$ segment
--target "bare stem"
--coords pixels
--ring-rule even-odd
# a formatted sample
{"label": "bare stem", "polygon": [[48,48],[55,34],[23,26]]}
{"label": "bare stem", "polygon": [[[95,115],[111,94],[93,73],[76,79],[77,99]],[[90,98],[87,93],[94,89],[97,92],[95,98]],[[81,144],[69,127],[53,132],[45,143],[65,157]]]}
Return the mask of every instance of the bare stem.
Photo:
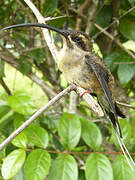
{"label": "bare stem", "polygon": [[135,109],[135,106],[128,104],[117,101],[116,102],[117,104],[123,106],[127,107],[128,108]]}
{"label": "bare stem", "polygon": [[9,88],[6,84],[4,80],[2,79],[4,78],[0,78],[0,83],[7,93],[8,95],[12,95],[12,94]]}

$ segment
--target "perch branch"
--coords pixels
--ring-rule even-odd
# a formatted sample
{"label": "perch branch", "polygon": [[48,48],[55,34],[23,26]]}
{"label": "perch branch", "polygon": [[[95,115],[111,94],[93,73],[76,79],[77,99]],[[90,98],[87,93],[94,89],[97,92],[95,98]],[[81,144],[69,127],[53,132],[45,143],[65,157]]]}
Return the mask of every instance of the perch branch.
{"label": "perch branch", "polygon": [[[7,138],[0,144],[0,152],[4,148],[19,134],[27,127],[39,116],[46,110],[51,106],[54,104],[59,100],[65,95],[74,89],[76,89],[79,94],[84,92],[85,90],[82,88],[78,87],[73,84],[70,85],[64,90],[57,95],[52,99],[44,106],[41,108],[34,114],[25,122],[17,129]],[[83,97],[84,100],[87,100],[87,102],[90,106],[92,105],[93,110],[95,107],[95,110],[98,114],[100,110],[100,106],[98,104],[96,100],[95,99],[95,104],[93,104],[93,99],[91,102],[91,96],[88,94],[84,94]],[[99,116],[103,115],[102,109],[99,115],[101,115]]]}
{"label": "perch branch", "polygon": [[[82,98],[86,101],[90,108],[92,110],[100,117],[104,116],[104,114],[101,108],[97,102],[90,94],[87,93],[83,95]],[[76,90],[78,94],[83,94],[85,90],[82,88],[78,86],[77,85]]]}
{"label": "perch branch", "polygon": [[7,138],[0,144],[0,151],[4,149],[2,148],[4,148],[19,134],[28,126],[39,116],[46,110],[60,99],[69,92],[74,89],[74,85],[72,84],[73,85],[69,85],[66,89],[61,92],[47,103],[46,105],[41,108],[34,114],[25,122],[17,129]]}

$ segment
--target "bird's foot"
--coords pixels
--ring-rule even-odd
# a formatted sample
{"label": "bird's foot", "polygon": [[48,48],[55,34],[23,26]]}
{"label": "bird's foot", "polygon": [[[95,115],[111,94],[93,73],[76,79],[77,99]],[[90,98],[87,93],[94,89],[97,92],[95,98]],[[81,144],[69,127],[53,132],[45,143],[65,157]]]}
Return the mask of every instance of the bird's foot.
{"label": "bird's foot", "polygon": [[81,94],[80,93],[80,97],[81,97],[85,94],[89,93],[89,90],[88,89],[86,90]]}

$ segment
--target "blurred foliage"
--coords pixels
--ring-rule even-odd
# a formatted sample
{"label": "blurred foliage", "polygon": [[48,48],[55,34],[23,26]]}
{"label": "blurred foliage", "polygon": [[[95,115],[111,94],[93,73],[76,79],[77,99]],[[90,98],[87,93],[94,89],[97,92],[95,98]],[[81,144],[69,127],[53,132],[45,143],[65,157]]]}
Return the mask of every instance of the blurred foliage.
{"label": "blurred foliage", "polygon": [[[100,179],[105,180],[123,180],[127,179],[134,180],[135,175],[135,171],[131,169],[123,155],[104,155],[105,152],[119,151],[120,149],[114,132],[109,122],[106,118],[100,119],[89,110],[85,102],[81,102],[78,106],[78,110],[77,114],[69,114],[68,111],[69,100],[67,95],[62,105],[59,103],[36,119],[34,123],[28,127],[12,141],[13,142],[0,152],[0,169],[1,167],[0,179],[31,180],[41,180],[45,179],[52,180],[96,180]],[[18,90],[15,85],[11,90],[7,80],[5,69],[7,63],[25,76],[31,79],[31,87],[34,82],[43,90],[44,96],[50,99],[68,85],[65,79],[60,73],[49,51],[39,28],[19,28],[13,30],[4,32],[0,29],[0,81],[1,85],[0,92],[0,130],[1,142],[23,123],[36,111],[39,106],[38,102],[40,94],[29,93],[27,84],[24,90]],[[134,53],[135,49],[134,43],[135,39],[135,11],[127,11],[135,5],[135,0],[104,0],[90,1],[89,5],[85,8],[81,17],[76,13],[86,0],[41,0],[32,1],[44,17],[51,16],[51,17],[66,16],[47,22],[53,26],[66,29],[70,28],[75,29],[79,18],[82,18],[79,28],[81,31],[85,31],[91,6],[96,8],[96,15],[92,18],[97,24],[104,28],[110,25],[114,19],[118,20],[106,30]],[[95,41],[96,45],[95,51],[102,56],[110,69],[114,75],[116,82],[116,98],[130,104],[135,105],[135,61],[132,57],[119,47],[93,25],[89,35]],[[0,28],[15,24],[33,22],[37,21],[31,11],[27,6],[24,1],[12,0],[0,1]],[[130,152],[135,152],[135,112],[132,108],[129,112],[124,106],[124,110],[128,119],[120,119],[120,123],[124,140]],[[91,155],[78,154],[80,151],[91,152]],[[54,37],[57,43],[61,43],[59,38],[54,32]],[[52,151],[65,152],[64,154],[51,153]],[[8,71],[8,76],[17,76]],[[22,85],[23,81],[20,80],[18,86]],[[48,87],[51,91],[47,91],[44,86]],[[67,153],[72,150],[74,154]]]}

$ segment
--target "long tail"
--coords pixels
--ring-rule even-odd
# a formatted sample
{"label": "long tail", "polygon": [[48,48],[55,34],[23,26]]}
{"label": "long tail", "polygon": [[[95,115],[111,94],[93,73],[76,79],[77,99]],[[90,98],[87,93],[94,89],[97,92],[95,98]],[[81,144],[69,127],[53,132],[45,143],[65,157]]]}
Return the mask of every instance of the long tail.
{"label": "long tail", "polygon": [[[135,163],[132,158],[126,147],[122,138],[120,138],[120,137],[117,133],[116,131],[116,136],[122,151],[128,163],[132,170],[134,170],[135,164]],[[132,164],[130,163],[129,158],[131,160]]]}
{"label": "long tail", "polygon": [[[117,116],[116,116],[111,112],[108,113],[108,114],[111,120],[116,133],[116,136],[121,149],[129,165],[132,169],[133,170],[135,166],[135,163],[132,158],[125,145],[122,137],[122,133],[120,127]],[[123,118],[125,117],[115,103],[115,107],[117,115]],[[129,160],[130,158],[131,162]],[[132,165],[131,163],[132,161]]]}
{"label": "long tail", "polygon": [[132,158],[125,145],[122,137],[122,134],[118,119],[118,115],[119,116],[123,118],[125,118],[125,117],[118,107],[117,108],[116,102],[114,105],[113,103],[114,111],[110,108],[107,100],[103,95],[101,98],[101,95],[99,100],[101,101],[99,101],[101,105],[102,105],[109,117],[113,125],[117,139],[121,149],[129,165],[132,169],[132,171],[135,166],[135,163]]}

